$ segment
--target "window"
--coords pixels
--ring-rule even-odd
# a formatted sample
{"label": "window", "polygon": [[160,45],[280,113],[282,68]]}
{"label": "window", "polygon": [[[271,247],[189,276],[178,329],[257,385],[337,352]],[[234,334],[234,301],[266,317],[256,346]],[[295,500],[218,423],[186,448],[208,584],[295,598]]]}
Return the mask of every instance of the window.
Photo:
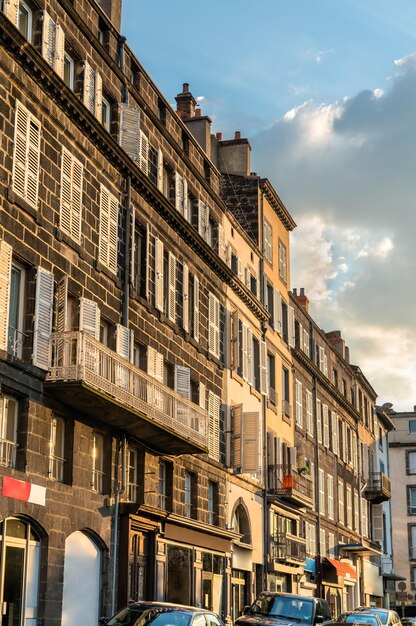
{"label": "window", "polygon": [[64,465],[66,461],[64,457],[65,441],[65,422],[64,418],[54,417],[51,422],[50,446],[49,457],[49,477],[59,482],[64,482]]}
{"label": "window", "polygon": [[313,414],[312,407],[313,403],[312,398],[312,393],[310,390],[306,390],[306,430],[309,435],[313,436]]}
{"label": "window", "polygon": [[416,450],[414,451],[407,451],[406,454],[406,473],[407,475],[411,475],[416,474]]}
{"label": "window", "polygon": [[289,371],[286,367],[282,366],[282,386],[283,398],[282,411],[284,415],[290,418],[291,416],[290,398]]}
{"label": "window", "polygon": [[209,481],[208,486],[208,499],[207,503],[208,517],[208,523],[212,525],[218,525],[219,491],[219,484],[213,481]]}
{"label": "window", "polygon": [[39,121],[18,101],[16,101],[15,116],[14,150],[13,159],[13,179],[12,183],[13,191],[27,202],[31,206],[36,209],[38,202],[39,167],[41,126]]}
{"label": "window", "polygon": [[103,470],[104,445],[104,438],[102,434],[95,432],[93,434],[92,465],[92,489],[101,495],[103,492],[104,474]]}
{"label": "window", "polygon": [[65,83],[69,89],[74,90],[75,76],[75,64],[73,58],[65,51],[64,58],[64,62],[63,79]]}
{"label": "window", "polygon": [[113,195],[101,184],[100,193],[100,221],[99,244],[99,261],[108,269],[115,274],[117,274],[117,260],[118,232],[118,214],[119,208],[117,198]]}
{"label": "window", "polygon": [[23,267],[16,263],[12,263],[10,281],[9,308],[7,346],[7,352],[12,355],[18,358],[22,358],[23,341],[24,337],[23,329],[24,319],[25,289],[25,271]]}
{"label": "window", "polygon": [[302,383],[296,379],[295,384],[296,409],[296,424],[301,428],[303,428],[303,415],[302,392]]}
{"label": "window", "polygon": [[81,243],[82,194],[83,190],[83,165],[68,151],[63,147],[61,161],[61,185],[60,208],[60,226],[63,232],[70,236],[76,243]]}
{"label": "window", "polygon": [[265,219],[263,228],[264,230],[263,237],[264,235],[264,255],[267,261],[271,264],[273,263],[273,254],[272,231],[272,227]]}
{"label": "window", "polygon": [[338,373],[336,369],[334,367],[333,369],[332,381],[334,385],[334,386],[338,388]]}
{"label": "window", "polygon": [[210,353],[217,358],[219,358],[220,354],[220,306],[218,298],[211,293],[209,293],[209,301],[208,322],[209,326],[208,333],[208,348]]}
{"label": "window", "polygon": [[28,4],[20,0],[18,4],[18,22],[17,26],[20,33],[31,43],[32,37],[32,27],[33,13],[31,9]]}
{"label": "window", "polygon": [[285,282],[287,282],[287,258],[286,247],[279,241],[278,251],[279,253],[279,275],[281,279]]}
{"label": "window", "polygon": [[172,463],[164,460],[160,460],[159,463],[158,490],[158,505],[161,510],[166,511],[171,511],[172,509],[173,469]]}
{"label": "window", "polygon": [[416,486],[408,486],[407,489],[408,514],[409,515],[416,515]]}
{"label": "window", "polygon": [[268,375],[268,388],[269,402],[276,406],[278,398],[277,399],[276,382],[275,356],[269,353],[267,355],[268,365],[267,369]]}
{"label": "window", "polygon": [[144,226],[135,218],[134,226],[133,241],[132,256],[133,260],[132,265],[132,280],[133,286],[137,294],[146,299],[148,295],[148,257],[149,237],[148,228]]}
{"label": "window", "polygon": [[[409,559],[413,560],[416,559],[416,525],[411,524],[413,525],[409,525],[408,529],[409,535]],[[388,535],[384,535],[385,537]]]}
{"label": "window", "polygon": [[129,446],[128,451],[128,465],[127,472],[128,470],[127,491],[127,497],[130,502],[137,502],[139,485],[138,484],[138,449]]}
{"label": "window", "polygon": [[2,395],[0,399],[0,464],[1,466],[14,468],[16,464],[16,458],[17,442],[16,444],[17,426],[18,402],[12,396]]}
{"label": "window", "polygon": [[320,514],[325,515],[325,490],[324,475],[324,471],[323,469],[319,469],[319,508]]}
{"label": "window", "polygon": [[344,525],[345,523],[345,519],[344,498],[344,484],[342,480],[338,479],[338,522]]}
{"label": "window", "polygon": [[102,98],[101,115],[101,121],[104,127],[107,131],[110,131],[111,115],[111,106],[109,100],[103,96]]}
{"label": "window", "polygon": [[409,420],[408,425],[408,430],[409,434],[416,434],[416,420]]}
{"label": "window", "polygon": [[327,509],[328,518],[332,520],[334,519],[334,482],[333,477],[331,474],[327,474],[327,498],[328,496],[327,505],[328,511]]}
{"label": "window", "polygon": [[159,165],[158,156],[158,150],[150,145],[148,155],[148,174],[149,178],[154,185],[158,186],[158,169]]}
{"label": "window", "polygon": [[353,517],[352,504],[352,489],[350,485],[347,485],[346,490],[346,496],[347,518],[347,524],[348,528],[352,528]]}
{"label": "window", "polygon": [[196,503],[197,501],[197,479],[196,474],[186,471],[184,479],[184,514],[186,517],[196,519],[197,509]]}

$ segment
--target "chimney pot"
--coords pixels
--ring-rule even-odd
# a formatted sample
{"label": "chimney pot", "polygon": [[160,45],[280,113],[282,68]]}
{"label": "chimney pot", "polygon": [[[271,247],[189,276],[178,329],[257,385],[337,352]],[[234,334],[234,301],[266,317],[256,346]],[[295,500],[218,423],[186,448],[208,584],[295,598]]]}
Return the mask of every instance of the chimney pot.
{"label": "chimney pot", "polygon": [[241,132],[239,131],[235,131],[235,140],[237,140],[241,139]]}
{"label": "chimney pot", "polygon": [[189,91],[189,83],[183,83],[183,91],[184,93],[188,93]]}
{"label": "chimney pot", "polygon": [[197,117],[201,117],[202,111],[200,108],[197,108],[195,111],[195,116]]}
{"label": "chimney pot", "polygon": [[217,132],[216,134],[216,138],[218,141],[222,141],[222,134],[221,132]]}
{"label": "chimney pot", "polygon": [[300,287],[300,296],[305,296],[304,290],[303,286],[301,289]]}
{"label": "chimney pot", "polygon": [[293,294],[296,298],[297,296],[297,288],[293,288]]}

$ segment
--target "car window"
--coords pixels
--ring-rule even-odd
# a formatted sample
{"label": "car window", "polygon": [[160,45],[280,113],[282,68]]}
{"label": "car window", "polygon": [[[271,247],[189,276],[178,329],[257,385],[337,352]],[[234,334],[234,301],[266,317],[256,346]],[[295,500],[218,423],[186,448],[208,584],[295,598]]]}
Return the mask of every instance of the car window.
{"label": "car window", "polygon": [[221,626],[221,623],[219,619],[213,614],[206,613],[205,616],[208,626]]}
{"label": "car window", "polygon": [[206,615],[202,613],[198,613],[194,615],[192,622],[192,626],[206,626],[205,616]]}
{"label": "car window", "polygon": [[283,597],[276,596],[274,597],[268,612],[269,614],[277,617],[288,618],[295,621],[302,622],[311,622],[313,613],[313,605],[312,601],[297,598]]}
{"label": "car window", "polygon": [[[119,612],[107,622],[107,626],[147,626],[151,624],[153,626],[189,626],[192,614],[188,612],[171,610],[164,607],[141,608],[129,607]],[[204,619],[202,623],[197,626],[205,626]]]}
{"label": "car window", "polygon": [[364,614],[350,614],[345,617],[345,621],[349,623],[363,623],[372,624],[373,626],[377,626],[378,623],[376,618],[374,615]]}

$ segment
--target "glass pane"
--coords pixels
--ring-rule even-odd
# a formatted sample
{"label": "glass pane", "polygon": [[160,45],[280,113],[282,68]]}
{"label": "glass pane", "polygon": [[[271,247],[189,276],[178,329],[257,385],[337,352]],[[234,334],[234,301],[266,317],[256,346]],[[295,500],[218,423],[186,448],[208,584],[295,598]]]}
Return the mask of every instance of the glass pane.
{"label": "glass pane", "polygon": [[192,555],[191,550],[183,548],[168,546],[168,575],[166,601],[188,605],[192,604]]}
{"label": "glass pane", "polygon": [[6,546],[5,553],[4,588],[3,593],[3,605],[5,612],[3,616],[3,624],[7,624],[7,626],[20,626],[21,613],[23,597],[23,586],[24,558],[25,552],[23,548],[10,546]]}
{"label": "glass pane", "polygon": [[10,297],[8,329],[8,353],[11,354],[16,355],[17,344],[19,340],[18,331],[22,329],[19,328],[20,306],[21,276],[21,270],[13,264],[11,272]]}
{"label": "glass pane", "polygon": [[20,520],[15,518],[11,518],[6,520],[6,536],[24,539],[26,538],[26,524]]}
{"label": "glass pane", "polygon": [[16,411],[17,403],[15,399],[8,397],[4,397],[4,421],[1,435],[9,441],[15,441],[16,423]]}
{"label": "glass pane", "polygon": [[18,29],[21,34],[27,39],[29,39],[29,30],[30,14],[28,8],[21,3],[19,5],[18,25]]}

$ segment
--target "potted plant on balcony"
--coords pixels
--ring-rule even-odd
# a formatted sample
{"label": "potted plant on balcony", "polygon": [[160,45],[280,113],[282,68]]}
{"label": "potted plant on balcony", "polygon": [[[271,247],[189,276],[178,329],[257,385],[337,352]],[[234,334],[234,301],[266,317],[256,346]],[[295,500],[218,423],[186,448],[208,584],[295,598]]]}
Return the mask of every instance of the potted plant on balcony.
{"label": "potted plant on balcony", "polygon": [[304,465],[298,468],[298,473],[302,475],[309,475],[310,471],[310,469],[308,465]]}

